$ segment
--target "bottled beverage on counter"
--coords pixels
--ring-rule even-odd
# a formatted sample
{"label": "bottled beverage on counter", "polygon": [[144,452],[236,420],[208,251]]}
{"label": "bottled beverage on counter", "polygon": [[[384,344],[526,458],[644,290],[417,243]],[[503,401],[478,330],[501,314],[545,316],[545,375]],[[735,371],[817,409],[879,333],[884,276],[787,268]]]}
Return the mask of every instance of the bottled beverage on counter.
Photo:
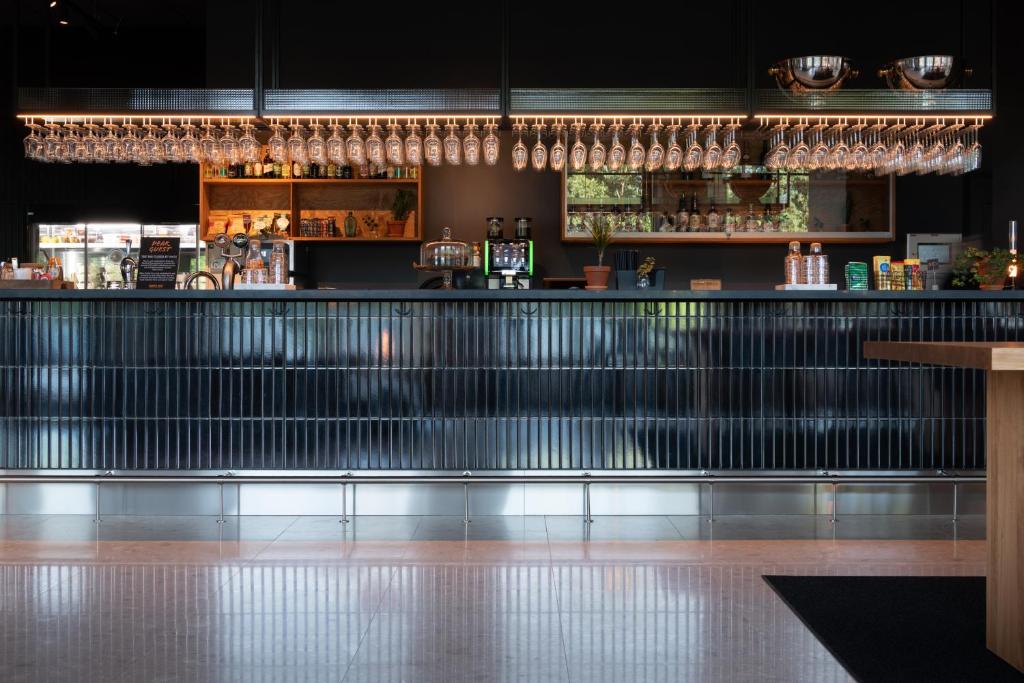
{"label": "bottled beverage on counter", "polygon": [[802,257],[800,251],[800,243],[792,240],[789,244],[789,250],[784,262],[784,268],[785,284],[803,284],[802,275]]}
{"label": "bottled beverage on counter", "polygon": [[802,275],[806,284],[816,285],[829,284],[829,274],[828,257],[822,253],[822,243],[812,243],[810,246],[810,253],[803,257],[803,271]]}
{"label": "bottled beverage on counter", "polygon": [[259,240],[250,240],[248,253],[246,258],[245,267],[242,273],[242,282],[246,284],[262,284],[267,282],[267,268],[260,251],[261,243]]}
{"label": "bottled beverage on counter", "polygon": [[288,265],[283,243],[278,242],[273,245],[272,253],[270,257],[269,278],[270,282],[274,284],[286,284],[288,279]]}

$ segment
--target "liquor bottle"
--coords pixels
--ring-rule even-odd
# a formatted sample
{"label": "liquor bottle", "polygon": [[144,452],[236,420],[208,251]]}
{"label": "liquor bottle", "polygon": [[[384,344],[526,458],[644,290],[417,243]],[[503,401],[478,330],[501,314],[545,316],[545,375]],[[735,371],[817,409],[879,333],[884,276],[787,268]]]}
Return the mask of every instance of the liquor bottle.
{"label": "liquor bottle", "polygon": [[260,159],[257,154],[256,160],[251,164],[252,168],[252,177],[257,178],[263,178],[263,165]]}
{"label": "liquor bottle", "polygon": [[204,177],[208,179],[214,177],[214,169],[213,165],[208,162],[203,164],[204,172]]}
{"label": "liquor bottle", "polygon": [[280,165],[275,163],[271,158],[268,150],[265,154],[263,160],[263,175],[265,178],[272,177],[279,177],[280,171]]}
{"label": "liquor bottle", "polygon": [[690,213],[688,219],[688,230],[691,232],[697,232],[701,231],[703,223],[698,204],[696,192],[692,197]]}
{"label": "liquor bottle", "polygon": [[238,170],[236,164],[227,164],[227,177],[232,178],[238,178]]}
{"label": "liquor bottle", "polygon": [[739,227],[739,221],[732,208],[728,206],[724,219],[724,227],[725,231],[730,232],[737,230]]}
{"label": "liquor bottle", "polygon": [[721,214],[718,213],[715,203],[712,202],[706,218],[707,218],[707,231],[721,231]]}
{"label": "liquor bottle", "polygon": [[314,162],[304,165],[304,170],[307,177],[315,178],[319,176],[319,165]]}
{"label": "liquor bottle", "polygon": [[326,176],[332,178],[336,177],[337,173],[337,168],[336,164],[331,160],[326,167]]}
{"label": "liquor bottle", "polygon": [[789,249],[784,261],[784,270],[785,284],[802,284],[802,257],[800,253],[800,243],[796,241],[789,242]]}
{"label": "liquor bottle", "polygon": [[242,167],[243,175],[244,178],[252,178],[254,173],[253,165],[250,161],[246,161]]}
{"label": "liquor bottle", "polygon": [[287,284],[288,271],[286,255],[284,251],[284,243],[275,241],[270,258],[269,271],[269,279],[272,284]]}
{"label": "liquor bottle", "polygon": [[292,165],[291,172],[291,176],[294,178],[303,178],[303,166],[298,161],[294,161]]}
{"label": "liquor bottle", "polygon": [[310,165],[308,162],[301,165],[301,178],[307,178],[311,177],[310,172]]}
{"label": "liquor bottle", "polygon": [[747,232],[758,232],[760,228],[759,222],[753,208],[753,204],[748,204],[748,211],[745,224]]}
{"label": "liquor bottle", "polygon": [[680,196],[675,219],[675,230],[678,232],[685,232],[688,226],[689,220],[689,212],[686,207],[686,201],[685,194]]}

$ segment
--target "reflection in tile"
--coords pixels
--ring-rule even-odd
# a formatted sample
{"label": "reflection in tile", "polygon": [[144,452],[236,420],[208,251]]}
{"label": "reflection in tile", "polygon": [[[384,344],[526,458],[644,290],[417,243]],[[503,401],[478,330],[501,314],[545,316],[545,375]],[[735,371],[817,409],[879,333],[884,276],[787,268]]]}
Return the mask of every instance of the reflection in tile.
{"label": "reflection in tile", "polygon": [[428,540],[453,540],[542,541],[547,539],[547,531],[544,517],[536,516],[515,517],[507,516],[474,516],[468,525],[461,517],[435,516],[423,517],[414,537],[417,541]]}
{"label": "reflection in tile", "polygon": [[595,540],[619,540],[642,541],[678,540],[682,538],[679,532],[666,516],[596,516],[592,524],[585,524],[581,516],[548,516],[547,523],[549,537],[552,541]]}
{"label": "reflection in tile", "polygon": [[282,534],[279,540],[288,541],[328,541],[332,540],[369,541],[405,541],[411,539],[420,523],[420,518],[415,516],[380,516],[359,515],[350,518],[347,524],[343,524],[338,516],[302,516]]}

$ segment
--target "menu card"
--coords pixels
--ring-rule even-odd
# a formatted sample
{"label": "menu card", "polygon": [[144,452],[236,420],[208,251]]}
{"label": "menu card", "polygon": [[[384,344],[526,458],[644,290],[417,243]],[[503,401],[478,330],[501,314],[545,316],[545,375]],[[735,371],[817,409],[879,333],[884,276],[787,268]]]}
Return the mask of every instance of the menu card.
{"label": "menu card", "polygon": [[143,237],[141,241],[136,289],[174,289],[178,270],[180,243],[180,237],[164,237]]}

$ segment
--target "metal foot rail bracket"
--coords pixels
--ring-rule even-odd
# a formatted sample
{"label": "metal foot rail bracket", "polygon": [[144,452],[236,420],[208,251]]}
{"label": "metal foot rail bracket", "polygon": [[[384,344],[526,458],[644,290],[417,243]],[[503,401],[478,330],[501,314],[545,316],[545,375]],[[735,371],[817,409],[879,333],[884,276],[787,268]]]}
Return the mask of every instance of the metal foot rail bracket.
{"label": "metal foot rail bracket", "polygon": [[96,505],[94,523],[100,523],[101,484],[105,482],[179,484],[218,483],[220,495],[219,524],[225,521],[223,485],[228,477],[232,484],[340,484],[342,488],[342,512],[340,523],[349,524],[347,489],[359,483],[384,485],[393,484],[461,484],[463,488],[463,523],[471,523],[469,491],[470,482],[482,484],[514,483],[521,484],[583,484],[583,521],[589,525],[593,522],[590,488],[592,484],[705,484],[709,487],[709,522],[714,522],[714,485],[763,483],[786,484],[829,484],[833,490],[832,523],[838,520],[838,487],[875,484],[918,484],[939,483],[950,484],[953,489],[953,520],[957,522],[959,514],[958,487],[960,483],[985,483],[985,475],[957,475],[942,471],[937,475],[838,475],[824,471],[811,475],[721,475],[703,471],[698,474],[633,475],[625,474],[594,474],[588,471],[581,474],[508,474],[476,475],[468,471],[457,474],[372,474],[360,475],[349,471],[342,474],[310,474],[280,475],[240,474],[230,471],[222,473],[150,475],[124,474],[106,471],[101,473],[75,474],[0,474],[0,484],[58,483],[67,484],[94,483]]}

